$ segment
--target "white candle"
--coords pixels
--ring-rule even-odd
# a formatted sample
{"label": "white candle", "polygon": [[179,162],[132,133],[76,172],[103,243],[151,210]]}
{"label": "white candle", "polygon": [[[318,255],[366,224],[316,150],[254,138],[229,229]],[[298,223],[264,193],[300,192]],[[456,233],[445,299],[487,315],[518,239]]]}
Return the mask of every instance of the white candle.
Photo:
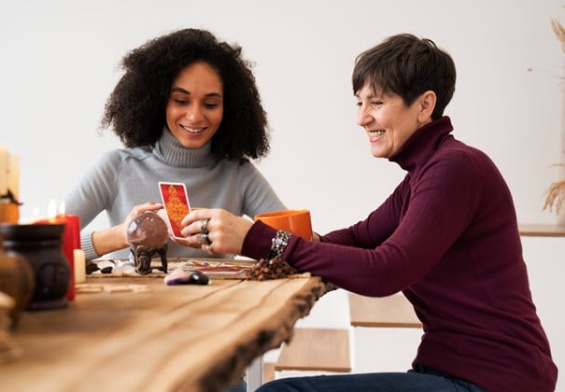
{"label": "white candle", "polygon": [[0,144],[0,196],[7,195],[8,179],[8,152],[6,147],[4,144]]}
{"label": "white candle", "polygon": [[16,201],[20,202],[19,198],[20,170],[20,155],[9,154],[8,169],[8,190],[10,190]]}
{"label": "white candle", "polygon": [[74,264],[75,284],[80,283],[84,283],[86,280],[86,273],[85,252],[81,249],[75,249],[73,253],[74,260]]}
{"label": "white candle", "polygon": [[56,200],[52,199],[49,202],[47,209],[47,217],[50,219],[54,219],[57,215],[57,205]]}

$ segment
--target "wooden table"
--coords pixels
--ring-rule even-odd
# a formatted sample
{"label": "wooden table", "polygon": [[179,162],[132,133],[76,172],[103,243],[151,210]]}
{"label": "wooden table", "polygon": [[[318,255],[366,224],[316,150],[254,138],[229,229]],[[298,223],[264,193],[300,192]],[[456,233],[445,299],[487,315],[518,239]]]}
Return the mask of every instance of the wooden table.
{"label": "wooden table", "polygon": [[0,366],[0,389],[7,391],[75,392],[80,391],[152,391],[220,391],[241,377],[252,361],[290,338],[294,324],[300,318],[308,314],[315,301],[329,289],[319,278],[305,277],[257,282],[253,281],[218,279],[206,286],[190,285],[166,286],[161,278],[145,277],[118,277],[99,278],[89,277],[86,284],[104,288],[103,293],[79,293],[66,309],[22,313],[18,329],[11,334],[24,351],[18,360]]}

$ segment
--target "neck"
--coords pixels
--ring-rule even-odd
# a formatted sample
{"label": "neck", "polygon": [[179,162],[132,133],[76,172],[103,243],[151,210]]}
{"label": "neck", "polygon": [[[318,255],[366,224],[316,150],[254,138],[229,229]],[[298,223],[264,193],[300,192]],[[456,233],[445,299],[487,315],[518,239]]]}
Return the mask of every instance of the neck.
{"label": "neck", "polygon": [[211,165],[215,162],[210,152],[211,150],[211,140],[209,141],[203,146],[199,148],[187,148],[181,145],[175,137],[170,132],[167,127],[165,127],[161,137],[157,142],[153,148],[154,155],[158,155],[159,159],[172,166],[179,167],[199,167]]}

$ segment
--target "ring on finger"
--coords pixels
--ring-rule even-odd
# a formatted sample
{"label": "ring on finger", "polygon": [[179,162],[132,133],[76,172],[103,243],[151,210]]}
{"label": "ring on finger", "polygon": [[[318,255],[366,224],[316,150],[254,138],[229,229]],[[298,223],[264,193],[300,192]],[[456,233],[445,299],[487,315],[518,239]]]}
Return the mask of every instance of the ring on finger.
{"label": "ring on finger", "polygon": [[203,233],[207,233],[208,231],[207,227],[209,220],[210,219],[206,218],[200,221],[200,231]]}
{"label": "ring on finger", "polygon": [[211,241],[209,237],[209,235],[206,231],[206,233],[201,233],[197,234],[197,237],[200,244],[205,244],[210,245],[211,243]]}

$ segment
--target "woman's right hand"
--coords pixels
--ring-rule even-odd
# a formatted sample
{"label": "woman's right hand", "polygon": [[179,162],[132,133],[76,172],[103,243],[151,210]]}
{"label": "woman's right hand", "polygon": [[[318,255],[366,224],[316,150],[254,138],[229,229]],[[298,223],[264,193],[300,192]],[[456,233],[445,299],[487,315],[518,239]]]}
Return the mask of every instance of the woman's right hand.
{"label": "woman's right hand", "polygon": [[[200,248],[204,251],[210,254],[216,253],[231,254],[240,254],[245,236],[254,222],[247,218],[236,216],[225,210],[221,209],[207,209],[202,208],[191,211],[182,221],[183,226],[182,233],[184,239],[175,238],[175,242],[180,243],[186,246]],[[208,240],[201,240],[204,238]]]}
{"label": "woman's right hand", "polygon": [[144,213],[150,211],[157,211],[163,208],[162,204],[149,201],[143,204],[134,206],[127,216],[123,224],[123,235],[127,244],[127,230],[130,224],[135,218]]}

